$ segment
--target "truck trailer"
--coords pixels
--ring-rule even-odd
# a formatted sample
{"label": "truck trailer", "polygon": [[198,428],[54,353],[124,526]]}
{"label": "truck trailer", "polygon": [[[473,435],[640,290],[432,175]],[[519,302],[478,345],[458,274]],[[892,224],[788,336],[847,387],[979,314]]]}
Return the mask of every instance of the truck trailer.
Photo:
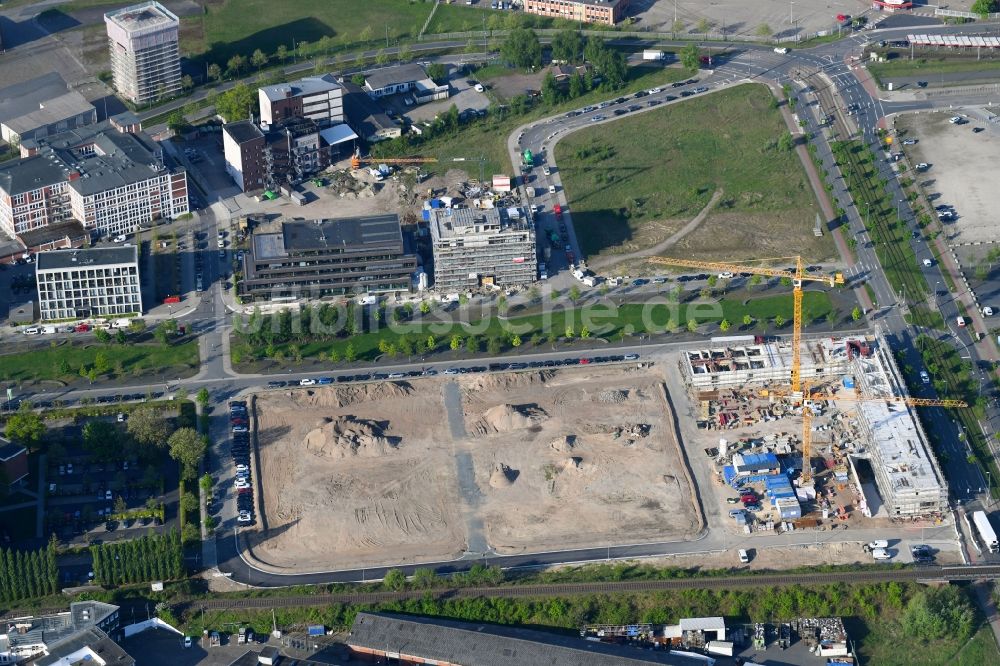
{"label": "truck trailer", "polygon": [[643,61],[661,61],[665,59],[665,55],[664,51],[660,50],[643,50],[642,57]]}
{"label": "truck trailer", "polygon": [[1000,552],[1000,544],[998,541],[997,536],[985,512],[981,511],[976,511],[972,514],[973,522],[980,538],[984,549],[992,553]]}

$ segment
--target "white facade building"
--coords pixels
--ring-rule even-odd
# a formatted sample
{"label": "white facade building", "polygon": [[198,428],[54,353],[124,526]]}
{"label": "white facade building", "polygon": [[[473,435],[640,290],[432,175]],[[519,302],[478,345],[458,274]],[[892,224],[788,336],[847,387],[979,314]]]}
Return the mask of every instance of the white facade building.
{"label": "white facade building", "polygon": [[43,321],[119,315],[141,314],[143,309],[138,264],[138,249],[134,246],[60,250],[39,253],[37,257],[36,278],[40,316]]}

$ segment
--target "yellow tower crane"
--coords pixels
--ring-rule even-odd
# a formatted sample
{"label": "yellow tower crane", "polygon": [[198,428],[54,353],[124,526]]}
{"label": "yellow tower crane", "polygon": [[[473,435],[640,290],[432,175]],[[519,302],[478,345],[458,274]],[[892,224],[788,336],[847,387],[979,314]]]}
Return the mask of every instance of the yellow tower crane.
{"label": "yellow tower crane", "polygon": [[657,257],[650,258],[654,263],[691,268],[734,273],[744,272],[762,276],[791,278],[793,286],[793,353],[791,373],[791,386],[793,392],[798,393],[801,389],[800,346],[801,334],[802,284],[807,281],[822,282],[831,287],[845,283],[841,272],[830,276],[811,275],[806,273],[801,256],[790,257],[773,259],[766,261],[780,261],[795,260],[795,272],[785,270],[734,263],[713,262]]}
{"label": "yellow tower crane", "polygon": [[384,164],[412,164],[435,163],[439,161],[435,158],[363,158],[356,152],[351,159],[351,169],[357,169],[361,168],[362,164],[371,164],[375,163]]}

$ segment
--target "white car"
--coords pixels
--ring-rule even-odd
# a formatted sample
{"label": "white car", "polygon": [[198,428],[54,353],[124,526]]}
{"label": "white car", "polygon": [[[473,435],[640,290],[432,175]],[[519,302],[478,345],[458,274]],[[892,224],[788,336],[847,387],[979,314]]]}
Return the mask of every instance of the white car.
{"label": "white car", "polygon": [[238,516],[237,519],[239,523],[248,523],[252,522],[252,515],[247,511],[241,511]]}
{"label": "white car", "polygon": [[299,381],[299,386],[312,386],[316,384],[316,380],[309,378],[304,378]]}
{"label": "white car", "polygon": [[931,383],[929,375],[926,370],[921,370],[919,374],[921,380],[923,384],[928,385]]}
{"label": "white car", "polygon": [[185,636],[183,640],[183,644],[184,648],[191,648],[192,646],[192,638],[189,636]]}
{"label": "white car", "polygon": [[989,306],[983,306],[982,309],[982,314],[985,316],[993,316],[994,312],[993,308]]}
{"label": "white car", "polygon": [[731,272],[725,271],[727,272],[722,272],[718,274],[718,278],[721,279],[729,279],[733,278],[733,273]]}
{"label": "white car", "polygon": [[127,240],[127,236],[125,235],[118,235],[112,239],[114,243],[123,243]]}
{"label": "white car", "polygon": [[919,141],[916,139],[910,138],[902,140],[903,145],[914,145]]}
{"label": "white car", "polygon": [[242,477],[237,477],[236,481],[235,481],[234,485],[237,490],[245,488],[249,488],[250,486],[246,479]]}
{"label": "white car", "polygon": [[949,119],[949,123],[954,124],[960,124],[963,122],[963,118],[960,116],[954,116]]}
{"label": "white car", "polygon": [[647,91],[649,95],[656,94],[662,92],[662,88],[660,87],[657,87],[650,89]]}
{"label": "white car", "polygon": [[927,163],[921,162],[916,165],[916,169],[920,170],[924,170],[928,169],[930,165]]}
{"label": "white car", "polygon": [[546,177],[547,176],[551,175],[551,171],[550,167],[546,165],[546,166],[543,167],[543,173]]}
{"label": "white car", "polygon": [[217,240],[217,247],[221,249],[225,247],[225,243],[224,239],[220,238],[218,239]]}
{"label": "white car", "polygon": [[237,464],[235,469],[236,469],[237,474],[244,473],[248,473],[249,469],[246,464]]}
{"label": "white car", "polygon": [[23,334],[28,335],[37,335],[41,332],[39,328],[35,327],[31,327],[24,329]]}
{"label": "white car", "polygon": [[956,323],[958,327],[962,328],[966,327],[966,322],[963,316],[958,316],[956,320]]}
{"label": "white car", "polygon": [[931,259],[927,258],[923,259],[923,265],[926,267],[931,267],[932,263]]}
{"label": "white car", "polygon": [[474,91],[482,93],[485,89],[483,85],[477,82],[474,86]]}

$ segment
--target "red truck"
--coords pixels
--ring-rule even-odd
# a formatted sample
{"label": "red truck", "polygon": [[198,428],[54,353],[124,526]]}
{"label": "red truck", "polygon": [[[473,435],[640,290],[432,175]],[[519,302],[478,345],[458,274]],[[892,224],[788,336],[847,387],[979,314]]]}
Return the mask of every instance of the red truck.
{"label": "red truck", "polygon": [[562,214],[562,210],[560,204],[556,204],[553,206],[553,210],[557,218],[561,218]]}

